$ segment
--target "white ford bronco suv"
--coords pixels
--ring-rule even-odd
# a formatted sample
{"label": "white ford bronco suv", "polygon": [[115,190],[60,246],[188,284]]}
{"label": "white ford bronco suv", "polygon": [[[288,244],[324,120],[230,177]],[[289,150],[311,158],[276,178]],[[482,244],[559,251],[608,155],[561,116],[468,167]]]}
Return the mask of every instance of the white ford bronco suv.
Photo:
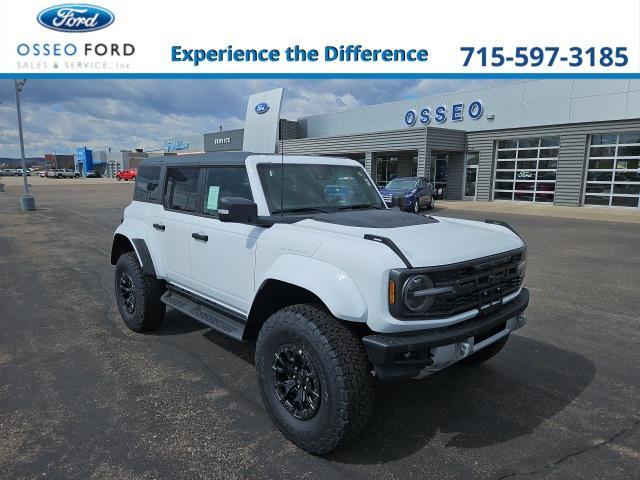
{"label": "white ford bronco suv", "polygon": [[167,305],[232,338],[255,343],[255,362],[261,395],[272,420],[287,438],[310,453],[323,454],[354,439],[367,423],[374,405],[374,379],[421,378],[457,362],[472,365],[488,360],[504,347],[512,331],[523,326],[530,293],[522,286],[526,268],[526,244],[508,225],[490,220],[483,222],[418,215],[387,207],[373,181],[359,162],[340,158],[254,154],[239,151],[144,160],[139,167],[133,198],[114,236],[111,257],[115,270],[115,293],[121,317],[129,328],[138,332],[151,330],[161,324]]}

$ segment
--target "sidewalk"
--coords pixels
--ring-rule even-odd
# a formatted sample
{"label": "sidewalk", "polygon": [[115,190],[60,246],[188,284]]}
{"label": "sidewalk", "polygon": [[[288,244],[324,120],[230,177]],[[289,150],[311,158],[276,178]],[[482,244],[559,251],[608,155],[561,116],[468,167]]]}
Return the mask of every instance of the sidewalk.
{"label": "sidewalk", "polygon": [[547,205],[525,202],[497,202],[436,200],[436,208],[444,210],[458,210],[487,212],[541,216],[572,219],[640,224],[640,208],[633,209],[627,208],[587,207],[570,207]]}

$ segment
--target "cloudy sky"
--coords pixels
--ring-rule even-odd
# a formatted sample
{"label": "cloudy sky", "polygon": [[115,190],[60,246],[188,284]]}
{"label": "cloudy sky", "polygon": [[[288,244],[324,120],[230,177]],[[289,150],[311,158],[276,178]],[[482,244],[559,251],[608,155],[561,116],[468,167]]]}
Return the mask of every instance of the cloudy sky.
{"label": "cloudy sky", "polygon": [[[248,96],[253,93],[281,86],[285,87],[282,117],[292,119],[308,115],[331,112],[374,104],[483,86],[497,82],[493,80],[204,80],[43,80],[28,80],[21,97],[26,152],[26,156],[41,156],[54,150],[58,153],[73,153],[77,146],[109,146],[114,150],[137,148],[160,148],[169,137],[217,131],[219,126],[229,129],[242,127]],[[19,148],[13,80],[0,80],[0,157],[19,157]]]}

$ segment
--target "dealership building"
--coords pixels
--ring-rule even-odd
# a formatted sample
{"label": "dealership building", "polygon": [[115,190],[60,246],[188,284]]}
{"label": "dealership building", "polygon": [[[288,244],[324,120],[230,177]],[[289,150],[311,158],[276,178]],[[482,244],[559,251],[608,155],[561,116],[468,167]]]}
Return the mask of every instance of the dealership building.
{"label": "dealership building", "polygon": [[[273,149],[289,154],[337,155],[361,161],[379,186],[397,176],[421,176],[433,181],[446,199],[459,200],[529,202],[568,206],[640,207],[640,80],[554,80],[516,81],[489,87],[410,99],[291,120],[279,120],[279,140]],[[243,149],[242,129],[166,141],[165,154]]]}

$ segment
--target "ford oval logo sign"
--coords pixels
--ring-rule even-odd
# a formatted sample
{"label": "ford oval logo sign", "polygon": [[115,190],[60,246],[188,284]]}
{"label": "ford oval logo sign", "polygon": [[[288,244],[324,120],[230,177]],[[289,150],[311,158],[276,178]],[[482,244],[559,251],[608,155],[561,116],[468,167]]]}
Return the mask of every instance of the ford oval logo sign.
{"label": "ford oval logo sign", "polygon": [[39,13],[37,17],[39,23],[43,26],[53,30],[65,32],[87,32],[102,29],[110,25],[114,22],[115,17],[113,13],[106,9],[98,6],[86,4],[64,4],[47,8]]}
{"label": "ford oval logo sign", "polygon": [[260,102],[262,103],[258,103],[255,107],[255,112],[258,114],[262,114],[266,113],[269,109],[270,108],[268,104],[265,102]]}

